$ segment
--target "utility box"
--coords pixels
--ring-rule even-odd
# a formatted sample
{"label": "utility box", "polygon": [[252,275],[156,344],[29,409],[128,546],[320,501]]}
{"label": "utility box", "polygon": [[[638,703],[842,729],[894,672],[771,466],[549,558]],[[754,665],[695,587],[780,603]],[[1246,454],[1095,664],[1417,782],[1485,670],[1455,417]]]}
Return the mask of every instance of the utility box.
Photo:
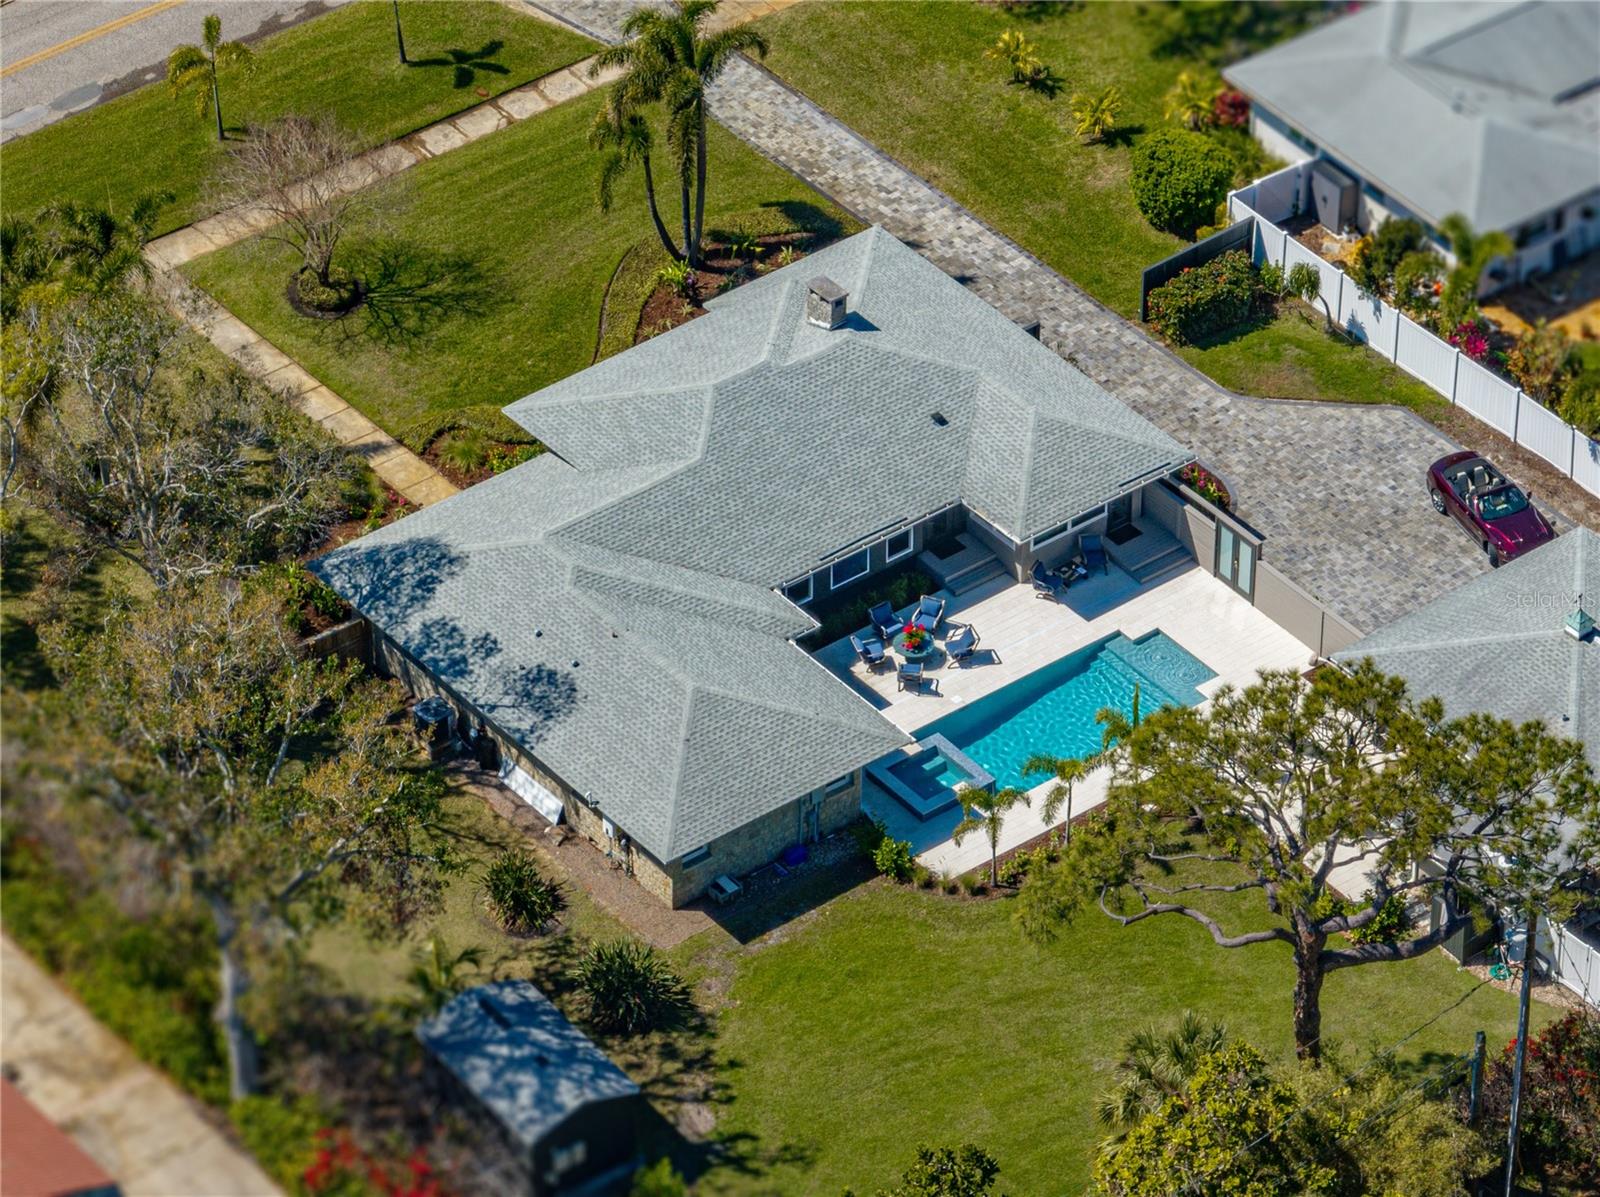
{"label": "utility box", "polygon": [[1313,210],[1320,224],[1334,233],[1340,233],[1356,220],[1359,186],[1354,179],[1326,161],[1319,161],[1312,167],[1311,186]]}

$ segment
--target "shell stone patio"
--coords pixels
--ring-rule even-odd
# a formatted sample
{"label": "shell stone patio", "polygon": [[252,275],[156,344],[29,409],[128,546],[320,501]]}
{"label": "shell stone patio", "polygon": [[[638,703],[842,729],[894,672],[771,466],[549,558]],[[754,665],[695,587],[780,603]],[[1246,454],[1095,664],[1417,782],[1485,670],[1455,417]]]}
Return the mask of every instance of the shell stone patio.
{"label": "shell stone patio", "polygon": [[[1199,687],[1207,700],[1226,683],[1241,688],[1266,669],[1308,667],[1313,652],[1221,581],[1197,567],[1143,588],[1113,564],[1106,575],[1093,575],[1073,585],[1062,604],[1036,595],[1031,585],[1001,578],[959,598],[947,597],[946,623],[972,623],[981,638],[976,658],[965,667],[955,667],[936,654],[925,665],[939,692],[899,692],[893,668],[870,674],[856,658],[847,637],[820,648],[814,656],[910,735],[941,717],[1117,631],[1135,639],[1157,628],[1206,664],[1217,676]],[[949,836],[962,814],[958,807],[922,821],[868,777],[863,784],[863,808],[896,838],[910,841],[921,863],[936,873],[960,874],[988,862],[988,845],[982,834],[969,835],[957,847]],[[1002,853],[1047,831],[1036,810],[1047,782],[1033,789],[1033,807],[1014,809],[1007,817],[999,846]],[[1104,801],[1107,771],[1101,768],[1074,788],[1075,815]]]}

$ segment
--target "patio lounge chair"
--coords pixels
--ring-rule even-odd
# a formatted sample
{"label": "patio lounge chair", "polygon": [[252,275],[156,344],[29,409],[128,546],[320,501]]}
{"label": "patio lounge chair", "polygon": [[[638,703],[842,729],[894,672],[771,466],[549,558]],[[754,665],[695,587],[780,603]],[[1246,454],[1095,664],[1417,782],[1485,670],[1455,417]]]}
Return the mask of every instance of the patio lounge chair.
{"label": "patio lounge chair", "polygon": [[888,662],[884,644],[881,640],[869,638],[864,641],[856,635],[850,635],[849,640],[859,659],[872,671]]}
{"label": "patio lounge chair", "polygon": [[1060,579],[1048,571],[1042,561],[1035,560],[1031,569],[1031,583],[1037,596],[1046,597],[1058,602],[1062,600],[1062,594],[1065,588]]}
{"label": "patio lounge chair", "polygon": [[869,621],[882,639],[887,642],[901,629],[902,623],[890,602],[883,601],[870,608],[868,612]]}
{"label": "patio lounge chair", "polygon": [[927,676],[921,663],[913,662],[905,662],[898,665],[897,676],[897,690],[903,690],[910,689],[919,693],[923,690],[925,684],[933,682],[936,692],[937,686],[936,680]]}
{"label": "patio lounge chair", "polygon": [[979,637],[972,625],[963,625],[945,640],[945,650],[950,661],[959,664],[971,659],[978,647]]}
{"label": "patio lounge chair", "polygon": [[1093,534],[1085,534],[1080,539],[1080,553],[1083,558],[1085,566],[1091,570],[1097,567],[1104,574],[1108,572],[1107,556],[1103,546],[1101,535]]}
{"label": "patio lounge chair", "polygon": [[946,602],[933,596],[924,595],[919,598],[918,606],[910,618],[911,622],[924,627],[931,633],[936,630],[943,617]]}

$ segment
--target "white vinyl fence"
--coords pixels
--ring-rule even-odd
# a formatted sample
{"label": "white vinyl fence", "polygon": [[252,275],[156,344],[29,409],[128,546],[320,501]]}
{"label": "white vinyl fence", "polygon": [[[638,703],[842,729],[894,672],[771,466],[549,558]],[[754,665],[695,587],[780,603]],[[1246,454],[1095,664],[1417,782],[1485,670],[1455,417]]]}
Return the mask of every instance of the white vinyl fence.
{"label": "white vinyl fence", "polygon": [[1321,295],[1337,322],[1353,337],[1434,389],[1455,404],[1549,462],[1592,494],[1600,495],[1600,446],[1508,381],[1482,367],[1378,297],[1364,292],[1341,270],[1304,247],[1275,224],[1301,211],[1311,164],[1308,160],[1285,168],[1229,195],[1230,220],[1254,218],[1253,259],[1258,265],[1273,262],[1285,270],[1302,261],[1315,267],[1321,279]]}
{"label": "white vinyl fence", "polygon": [[1600,951],[1585,941],[1574,924],[1562,925],[1546,922],[1541,929],[1548,929],[1550,953],[1553,965],[1553,975],[1562,984],[1593,1005],[1600,1005]]}

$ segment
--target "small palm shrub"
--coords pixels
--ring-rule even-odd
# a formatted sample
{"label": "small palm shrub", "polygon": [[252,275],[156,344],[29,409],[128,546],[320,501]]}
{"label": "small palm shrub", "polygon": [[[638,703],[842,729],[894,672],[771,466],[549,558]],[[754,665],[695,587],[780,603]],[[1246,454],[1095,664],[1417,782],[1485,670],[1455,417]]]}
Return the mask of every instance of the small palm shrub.
{"label": "small palm shrub", "polygon": [[1071,113],[1074,124],[1074,132],[1085,142],[1101,142],[1116,126],[1118,111],[1122,102],[1122,95],[1117,85],[1110,85],[1097,95],[1075,94],[1071,100]]}
{"label": "small palm shrub", "polygon": [[489,442],[483,433],[475,429],[462,429],[450,433],[440,440],[436,453],[443,463],[463,473],[470,474],[482,468],[488,463],[490,452]]}
{"label": "small palm shrub", "polygon": [[1037,46],[1026,39],[1020,31],[1012,30],[1004,33],[984,53],[985,58],[1005,62],[1011,69],[1013,82],[1026,83],[1039,78],[1046,73],[1046,67],[1038,55]]}
{"label": "small palm shrub", "polygon": [[1199,71],[1183,70],[1164,98],[1164,116],[1191,130],[1200,130],[1214,123],[1216,111],[1216,101],[1221,89],[1213,77]]}
{"label": "small palm shrub", "polygon": [[691,1007],[688,985],[653,948],[628,938],[595,945],[584,957],[578,969],[578,984],[587,999],[591,1021],[603,1031],[632,1035],[673,1026],[686,1015]]}
{"label": "small palm shrub", "polygon": [[764,252],[764,248],[753,233],[741,230],[730,235],[727,243],[729,252],[735,257],[753,260]]}
{"label": "small palm shrub", "polygon": [[1226,150],[1204,135],[1171,128],[1157,130],[1141,139],[1132,155],[1130,184],[1138,208],[1152,226],[1188,238],[1211,217],[1234,178],[1234,164]]}
{"label": "small palm shrub", "polygon": [[524,934],[544,928],[567,904],[560,886],[542,874],[532,856],[520,849],[513,848],[503,852],[488,866],[483,879],[486,900],[492,913],[506,930],[515,934]]}
{"label": "small palm shrub", "polygon": [[913,860],[910,842],[885,836],[873,852],[874,863],[880,873],[899,883],[905,883],[911,880],[913,872]]}
{"label": "small palm shrub", "polygon": [[657,273],[658,281],[666,284],[677,294],[686,298],[692,297],[696,283],[696,275],[686,260],[676,259],[661,267]]}

